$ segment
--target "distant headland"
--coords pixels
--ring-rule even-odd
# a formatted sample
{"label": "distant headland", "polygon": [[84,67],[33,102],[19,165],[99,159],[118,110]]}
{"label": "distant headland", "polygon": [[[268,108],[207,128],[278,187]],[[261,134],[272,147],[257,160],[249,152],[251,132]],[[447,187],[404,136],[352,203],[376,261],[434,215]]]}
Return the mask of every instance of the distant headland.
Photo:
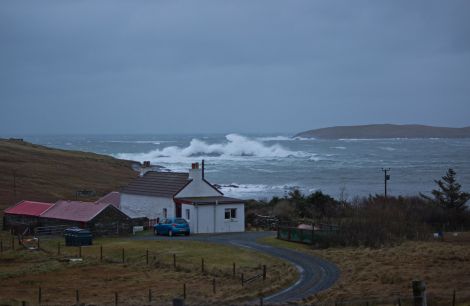
{"label": "distant headland", "polygon": [[470,126],[461,128],[440,127],[421,125],[406,125],[384,124],[374,124],[370,125],[346,126],[339,126],[316,129],[302,132],[293,137],[327,139],[369,139],[392,138],[470,138]]}

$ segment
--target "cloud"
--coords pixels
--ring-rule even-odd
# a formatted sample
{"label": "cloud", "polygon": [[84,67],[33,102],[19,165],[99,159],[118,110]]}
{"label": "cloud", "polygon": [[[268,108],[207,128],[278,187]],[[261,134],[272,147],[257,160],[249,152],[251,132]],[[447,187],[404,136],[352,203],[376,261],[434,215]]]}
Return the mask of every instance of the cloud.
{"label": "cloud", "polygon": [[[289,2],[273,0],[253,1],[163,1],[25,1],[3,1],[0,6],[0,101],[3,110],[0,114],[0,132],[11,133],[38,132],[91,133],[214,132],[281,131],[292,132],[321,126],[378,122],[417,123],[458,126],[469,124],[470,107],[467,102],[470,91],[467,81],[470,76],[470,2],[462,0],[443,3],[439,1],[299,1]],[[20,127],[17,123],[19,118],[25,120]]]}

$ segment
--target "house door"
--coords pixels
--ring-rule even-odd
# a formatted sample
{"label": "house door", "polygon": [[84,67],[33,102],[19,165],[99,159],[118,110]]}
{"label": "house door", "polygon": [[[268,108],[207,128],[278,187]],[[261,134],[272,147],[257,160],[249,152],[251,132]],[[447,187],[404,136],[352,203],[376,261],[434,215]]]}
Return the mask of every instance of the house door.
{"label": "house door", "polygon": [[181,203],[177,203],[175,204],[176,206],[175,213],[177,218],[181,218],[182,216],[182,210]]}

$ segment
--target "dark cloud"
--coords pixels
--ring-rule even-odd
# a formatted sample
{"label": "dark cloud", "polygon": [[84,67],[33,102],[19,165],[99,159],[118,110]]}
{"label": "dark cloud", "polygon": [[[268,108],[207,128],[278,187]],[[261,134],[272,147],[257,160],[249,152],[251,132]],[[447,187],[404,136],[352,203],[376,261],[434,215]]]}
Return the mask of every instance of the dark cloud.
{"label": "dark cloud", "polygon": [[466,1],[253,1],[3,1],[0,6],[0,133],[140,133],[205,132],[294,132],[310,128],[334,125],[391,122],[460,126],[469,125],[470,107],[470,2]]}

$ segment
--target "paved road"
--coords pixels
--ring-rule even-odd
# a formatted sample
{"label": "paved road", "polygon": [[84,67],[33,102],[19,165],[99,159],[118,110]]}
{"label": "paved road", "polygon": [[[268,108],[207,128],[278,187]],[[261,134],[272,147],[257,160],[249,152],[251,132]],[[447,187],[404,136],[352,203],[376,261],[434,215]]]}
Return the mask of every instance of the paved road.
{"label": "paved road", "polygon": [[300,277],[293,285],[269,296],[264,299],[267,303],[274,304],[284,304],[288,302],[294,302],[310,296],[318,292],[326,289],[332,286],[340,276],[340,271],[333,263],[317,257],[298,252],[293,250],[265,245],[257,242],[258,239],[275,235],[275,232],[246,232],[244,233],[210,234],[206,235],[194,235],[187,237],[182,237],[146,236],[136,237],[133,239],[150,239],[161,240],[172,239],[205,241],[209,242],[227,244],[252,249],[272,255],[288,261],[298,269]]}

